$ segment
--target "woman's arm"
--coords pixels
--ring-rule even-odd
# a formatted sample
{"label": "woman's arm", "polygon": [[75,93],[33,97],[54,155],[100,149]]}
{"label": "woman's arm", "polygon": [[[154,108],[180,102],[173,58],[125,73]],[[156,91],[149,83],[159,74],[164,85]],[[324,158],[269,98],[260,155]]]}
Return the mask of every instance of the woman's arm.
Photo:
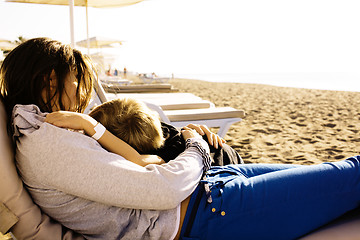
{"label": "woman's arm", "polygon": [[[113,206],[135,209],[147,209],[162,210],[175,208],[194,191],[200,180],[203,170],[203,157],[200,151],[195,147],[188,148],[174,160],[161,165],[151,164],[145,167],[141,167],[117,155],[105,150],[95,141],[79,133],[66,130],[44,123],[41,128],[22,138],[18,147],[17,161],[25,181],[28,185],[33,187],[59,191],[93,201]],[[201,138],[195,138],[190,141],[197,142],[206,149],[207,143]]]}
{"label": "woman's arm", "polygon": [[151,164],[145,167],[141,167],[116,154],[107,151],[96,141],[82,134],[57,127],[43,122],[43,117],[35,110],[20,106],[14,110],[13,126],[17,129],[16,157],[17,165],[24,181],[30,188],[47,190],[48,197],[52,197],[58,193],[71,195],[112,206],[134,209],[151,209],[158,210],[174,208],[192,193],[198,184],[203,172],[203,153],[209,153],[209,148],[207,144],[201,137],[189,139],[190,143],[185,151],[173,160],[161,165]]}
{"label": "woman's arm", "polygon": [[[155,155],[141,155],[133,148],[128,144],[115,136],[107,130],[105,132],[98,141],[104,148],[111,152],[118,154],[122,156],[126,159],[132,162],[141,166],[145,166],[149,164],[161,164],[165,162],[159,157]],[[75,130],[82,130],[89,136],[93,136],[95,133],[94,127],[97,125],[97,121],[88,115],[79,113],[64,111],[56,111],[58,112],[49,113],[46,117],[45,121],[58,127],[74,129]]]}

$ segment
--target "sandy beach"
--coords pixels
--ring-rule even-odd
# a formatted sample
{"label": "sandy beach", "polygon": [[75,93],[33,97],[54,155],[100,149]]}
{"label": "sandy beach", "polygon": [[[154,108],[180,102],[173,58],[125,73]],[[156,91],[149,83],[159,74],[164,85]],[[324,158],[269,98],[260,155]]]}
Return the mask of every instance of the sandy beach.
{"label": "sandy beach", "polygon": [[238,151],[246,163],[270,163],[313,164],[329,161],[338,161],[359,154],[360,150],[360,92],[350,92],[304,89],[280,87],[256,84],[230,83],[220,83],[183,79],[174,79],[169,82],[182,92],[189,92],[211,101],[217,106],[228,106],[245,110],[247,116],[239,123],[232,125],[225,138],[228,144]]}

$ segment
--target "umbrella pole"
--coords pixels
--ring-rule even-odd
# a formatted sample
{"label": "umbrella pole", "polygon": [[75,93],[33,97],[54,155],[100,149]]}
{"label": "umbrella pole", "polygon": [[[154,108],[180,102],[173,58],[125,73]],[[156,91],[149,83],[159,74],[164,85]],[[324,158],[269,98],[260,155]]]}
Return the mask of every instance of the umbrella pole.
{"label": "umbrella pole", "polygon": [[89,31],[88,16],[88,0],[84,1],[86,2],[86,19],[87,35],[87,48],[88,56],[90,56],[90,46]]}
{"label": "umbrella pole", "polygon": [[70,35],[71,45],[74,49],[75,45],[74,30],[74,0],[69,0],[70,19]]}

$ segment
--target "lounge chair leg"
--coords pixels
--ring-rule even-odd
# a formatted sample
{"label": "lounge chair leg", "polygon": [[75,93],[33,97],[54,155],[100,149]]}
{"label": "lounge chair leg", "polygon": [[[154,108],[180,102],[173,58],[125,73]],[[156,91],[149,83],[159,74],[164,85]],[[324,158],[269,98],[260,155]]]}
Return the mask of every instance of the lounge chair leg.
{"label": "lounge chair leg", "polygon": [[217,133],[220,137],[224,138],[231,125],[234,123],[230,122],[228,123],[224,124],[226,125],[221,126]]}

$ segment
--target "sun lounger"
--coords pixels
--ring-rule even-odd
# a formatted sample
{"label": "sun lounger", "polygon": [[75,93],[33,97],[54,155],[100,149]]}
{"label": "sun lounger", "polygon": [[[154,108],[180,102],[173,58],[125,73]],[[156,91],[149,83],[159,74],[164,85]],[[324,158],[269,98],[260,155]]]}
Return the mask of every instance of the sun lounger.
{"label": "sun lounger", "polygon": [[129,85],[133,82],[130,80],[124,79],[120,77],[114,76],[108,76],[104,75],[106,76],[99,77],[100,81],[105,84],[111,84],[115,86]]}
{"label": "sun lounger", "polygon": [[143,75],[139,76],[139,77],[143,82],[148,84],[150,83],[157,82],[166,83],[171,79],[168,77],[156,77],[151,75],[145,74],[147,75]]}
{"label": "sun lounger", "polygon": [[79,240],[84,238],[70,230],[67,229],[60,224],[51,219],[40,210],[38,206],[34,204],[31,198],[18,175],[16,170],[13,151],[10,139],[7,134],[6,125],[6,117],[4,108],[2,103],[0,100],[0,167],[1,171],[0,178],[0,239],[10,239],[6,237],[11,237],[11,234],[7,234],[7,236],[2,238],[1,235],[5,235],[9,230],[18,240],[27,239],[62,239],[66,240],[75,239]]}
{"label": "sun lounger", "polygon": [[299,239],[300,240],[356,240],[360,239],[360,208],[358,208],[352,211],[351,211],[332,222],[326,225]]}
{"label": "sun lounger", "polygon": [[229,107],[225,108],[216,108],[211,102],[203,100],[202,99],[191,94],[181,93],[177,97],[176,93],[168,94],[147,95],[145,94],[130,95],[124,94],[116,94],[112,95],[108,93],[105,93],[101,86],[96,87],[96,88],[100,95],[103,96],[103,101],[111,100],[116,98],[127,97],[133,97],[146,103],[150,108],[158,113],[162,121],[173,125],[180,128],[185,126],[191,123],[205,125],[209,127],[219,127],[217,134],[222,137],[224,137],[231,125],[237,122],[240,122],[245,115],[244,110],[238,110]]}
{"label": "sun lounger", "polygon": [[245,116],[245,112],[243,110],[239,110],[229,107],[222,107],[218,108],[216,107],[202,108],[190,109],[172,110],[168,110],[164,111],[158,106],[151,104],[147,103],[150,108],[158,112],[161,118],[164,122],[168,123],[180,128],[187,125],[191,123],[196,124],[205,125],[209,127],[219,127],[217,134],[223,138],[232,124],[242,121],[240,120]]}
{"label": "sun lounger", "polygon": [[171,84],[150,84],[152,85],[147,84],[143,84],[137,85],[133,84],[129,85],[117,85],[105,83],[102,82],[102,85],[105,91],[105,92],[112,93],[137,93],[158,92],[176,92],[179,90],[174,88]]}
{"label": "sun lounger", "polygon": [[201,98],[191,93],[175,92],[177,93],[161,93],[163,94],[155,93],[130,93],[122,94],[124,93],[116,94],[109,94],[105,93],[106,96],[111,98],[115,98],[123,96],[131,97],[143,100],[148,100],[153,99],[151,100],[160,99],[161,101],[166,100],[166,101],[171,100],[179,100],[183,99],[191,101],[195,99],[200,100]]}
{"label": "sun lounger", "polygon": [[214,104],[209,101],[201,99],[201,98],[190,93],[182,93],[176,92],[178,93],[161,93],[163,94],[155,93],[157,94],[151,93],[127,93],[113,94],[105,93],[107,100],[111,100],[119,98],[132,98],[140,100],[149,103],[160,106],[164,110],[173,110],[190,109],[194,109],[207,108],[214,107]]}

